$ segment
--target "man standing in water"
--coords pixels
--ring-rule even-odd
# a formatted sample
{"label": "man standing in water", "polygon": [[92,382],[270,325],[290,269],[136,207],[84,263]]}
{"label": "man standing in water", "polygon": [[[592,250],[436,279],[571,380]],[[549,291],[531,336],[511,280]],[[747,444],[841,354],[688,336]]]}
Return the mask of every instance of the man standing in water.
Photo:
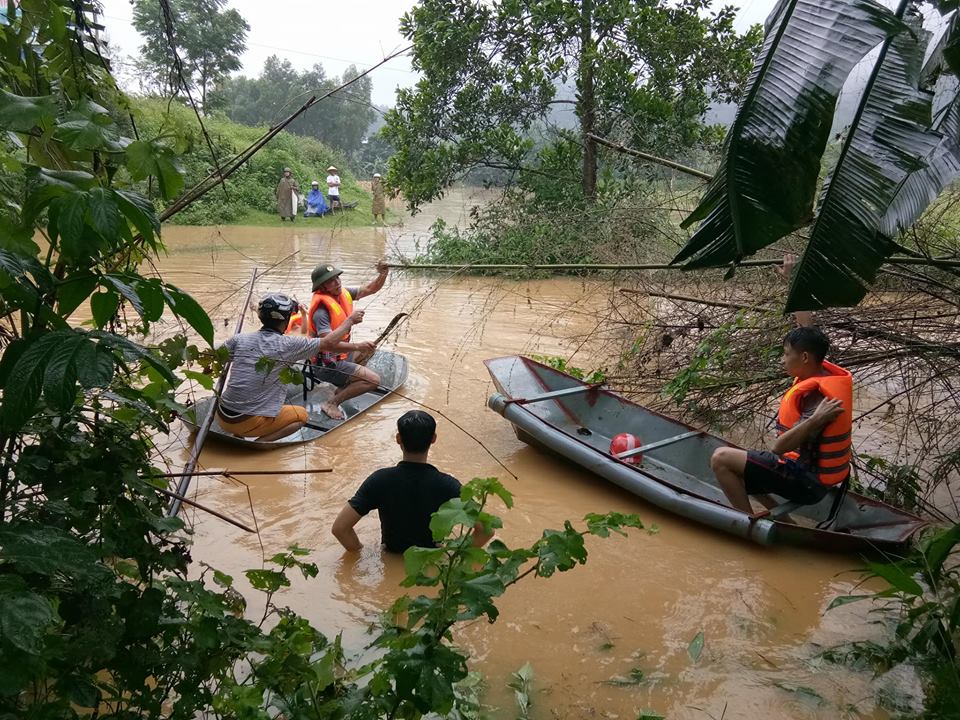
{"label": "man standing in water", "polygon": [[[786,373],[795,380],[781,400],[777,418],[778,435],[772,446],[772,451],[743,450],[727,447],[717,448],[711,458],[711,467],[731,506],[748,514],[755,514],[748,497],[755,494],[767,508],[775,506],[770,493],[807,505],[820,501],[832,486],[837,486],[849,476],[851,452],[853,376],[846,370],[825,360],[829,347],[829,340],[819,328],[813,327],[811,313],[803,312],[795,315],[800,326],[787,333],[783,345],[783,362]],[[793,257],[788,255],[784,261],[784,276],[789,278],[793,265]]]}
{"label": "man standing in water", "polygon": [[355,311],[335,330],[321,338],[313,339],[284,334],[296,303],[286,295],[270,294],[258,304],[258,315],[263,325],[259,331],[234,336],[224,343],[231,356],[232,366],[228,384],[222,394],[217,412],[219,424],[228,432],[241,437],[255,437],[262,441],[276,440],[296,432],[307,423],[308,417],[305,407],[283,404],[288,389],[279,379],[282,369],[293,363],[305,360],[338,344],[349,332],[352,326],[362,321],[363,310]]}
{"label": "man standing in water", "polygon": [[[363,547],[354,529],[361,518],[372,510],[378,510],[383,547],[389,552],[402,553],[411,546],[431,547],[435,545],[429,525],[431,516],[447,501],[459,497],[461,485],[455,478],[442,472],[427,462],[430,447],[436,440],[436,422],[430,414],[420,410],[411,410],[398,418],[396,440],[402,450],[402,461],[395,466],[378,470],[369,476],[339,513],[332,527],[332,533],[346,550],[356,552]],[[479,524],[474,527],[473,544],[479,548],[492,537]]]}
{"label": "man standing in water", "polygon": [[295,197],[299,195],[300,190],[297,182],[292,176],[291,169],[287,166],[283,171],[283,175],[279,181],[275,191],[277,206],[277,211],[282,221],[289,218],[292,223],[294,221],[296,212]]}
{"label": "man standing in water", "polygon": [[[382,288],[386,280],[389,269],[384,260],[377,263],[378,276],[364,287],[343,287],[340,277],[343,271],[330,264],[318,265],[311,274],[313,294],[306,318],[308,337],[322,337],[338,329],[352,311],[354,301],[374,294]],[[376,388],[380,382],[380,376],[371,370],[352,361],[352,352],[359,350],[373,351],[373,342],[351,343],[349,333],[320,356],[320,366],[314,370],[314,379],[330,383],[338,388],[331,400],[321,406],[321,410],[336,421],[344,418],[344,414],[339,405],[345,401]]]}

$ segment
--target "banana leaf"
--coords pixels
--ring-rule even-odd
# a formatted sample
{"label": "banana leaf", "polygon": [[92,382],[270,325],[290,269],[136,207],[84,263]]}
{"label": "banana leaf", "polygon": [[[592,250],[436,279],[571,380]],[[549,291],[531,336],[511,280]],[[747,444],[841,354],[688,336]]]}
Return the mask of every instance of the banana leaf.
{"label": "banana leaf", "polygon": [[909,176],[889,206],[880,226],[879,234],[892,240],[915,223],[924,211],[960,174],[960,103],[957,98],[958,88],[953,90],[950,103],[942,109],[932,128],[943,137],[926,159],[925,167],[917,170]]}
{"label": "banana leaf", "polygon": [[[898,196],[905,188],[917,201],[920,195],[910,190],[907,180],[918,171],[928,169],[927,161],[942,140],[942,136],[931,128],[931,106],[933,93],[918,87],[929,33],[920,30],[921,18],[911,14],[911,31],[898,34],[884,45],[863,94],[835,168],[825,184],[808,244],[794,274],[786,306],[787,311],[856,305],[864,296],[884,260],[898,247],[880,228],[890,229],[891,221],[884,221]],[[906,217],[910,203],[905,197],[903,208]]]}
{"label": "banana leaf", "polygon": [[872,0],[782,0],[771,14],[765,40],[748,82],[748,88],[727,137],[721,164],[698,207],[683,223],[684,227],[703,219],[703,223],[672,262],[685,262],[688,269],[736,262],[811,221],[821,160],[829,135],[839,92],[852,69],[874,46],[905,28],[892,12]]}

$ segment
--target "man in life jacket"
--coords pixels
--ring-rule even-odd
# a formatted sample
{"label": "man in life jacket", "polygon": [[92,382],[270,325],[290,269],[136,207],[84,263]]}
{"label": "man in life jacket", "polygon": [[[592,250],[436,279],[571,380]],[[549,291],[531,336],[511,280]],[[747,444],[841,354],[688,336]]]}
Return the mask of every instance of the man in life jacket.
{"label": "man in life jacket", "polygon": [[787,374],[794,377],[794,383],[782,398],[777,419],[777,436],[770,451],[742,450],[728,447],[718,448],[711,457],[711,466],[729,502],[735,509],[754,515],[748,496],[755,495],[767,507],[774,507],[773,499],[765,496],[772,493],[794,502],[813,504],[821,500],[832,486],[837,486],[849,476],[851,456],[852,402],[852,376],[848,371],[824,360],[830,346],[826,335],[816,327],[802,325],[788,332],[784,339],[783,363]]}
{"label": "man in life jacket", "polygon": [[256,311],[262,323],[260,330],[233,336],[223,344],[230,354],[232,365],[228,383],[221,396],[217,412],[219,424],[228,432],[241,437],[254,437],[262,441],[276,440],[296,432],[308,422],[307,410],[302,406],[285,404],[288,387],[281,382],[280,376],[283,369],[334,347],[363,317],[363,311],[355,310],[345,319],[338,329],[321,339],[286,335],[285,330],[296,304],[294,300],[283,294],[270,294],[260,301]]}
{"label": "man in life jacket", "polygon": [[[307,337],[323,337],[337,330],[353,311],[353,301],[375,294],[382,288],[387,278],[388,267],[384,261],[377,263],[378,276],[364,287],[343,287],[340,277],[343,271],[330,264],[323,264],[316,267],[311,274],[313,294],[310,305],[305,315]],[[338,342],[318,357],[318,366],[314,371],[315,379],[333,384],[338,389],[331,400],[321,406],[321,410],[332,419],[344,419],[344,414],[339,405],[345,401],[376,388],[380,382],[378,374],[367,368],[352,361],[352,352],[364,350],[371,351],[375,348],[373,341],[352,342],[349,333]]]}

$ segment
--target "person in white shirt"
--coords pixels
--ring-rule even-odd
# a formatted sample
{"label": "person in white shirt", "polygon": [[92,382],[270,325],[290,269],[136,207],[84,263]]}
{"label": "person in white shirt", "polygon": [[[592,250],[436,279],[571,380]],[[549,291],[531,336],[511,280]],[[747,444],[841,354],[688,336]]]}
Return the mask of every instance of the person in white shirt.
{"label": "person in white shirt", "polygon": [[328,197],[331,209],[339,208],[342,209],[342,205],[340,195],[340,187],[341,181],[336,167],[331,165],[328,169],[328,175],[326,180],[328,188]]}

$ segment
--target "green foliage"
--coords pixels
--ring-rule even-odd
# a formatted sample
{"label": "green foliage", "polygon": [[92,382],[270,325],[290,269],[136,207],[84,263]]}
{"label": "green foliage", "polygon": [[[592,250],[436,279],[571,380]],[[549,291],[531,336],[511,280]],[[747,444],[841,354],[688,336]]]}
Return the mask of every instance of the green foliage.
{"label": "green foliage", "polygon": [[[311,69],[298,72],[288,60],[281,60],[275,55],[270,55],[257,79],[238,76],[227,78],[216,94],[216,104],[232,121],[251,126],[272,125],[291,113],[311,97],[320,97],[358,76],[359,72],[351,64],[341,77],[327,77],[322,65],[316,63]],[[288,126],[287,130],[295,134],[316,139],[328,146],[347,154],[359,152],[362,142],[377,114],[371,103],[372,79],[365,75],[341,91],[323,100]],[[383,171],[385,165],[369,172]]]}
{"label": "green foliage", "polygon": [[606,368],[598,368],[589,372],[581,368],[569,365],[564,358],[556,356],[534,355],[529,356],[534,360],[547,365],[561,372],[568,374],[589,384],[601,383],[605,382],[607,375]]}
{"label": "green foliage", "polygon": [[883,580],[888,587],[877,592],[834,598],[829,609],[852,602],[870,600],[878,604],[881,616],[893,633],[885,644],[868,641],[855,642],[829,650],[824,655],[828,660],[873,666],[879,673],[903,662],[911,662],[923,671],[928,685],[924,717],[929,720],[952,717],[960,696],[960,559],[960,523],[948,528],[939,528],[928,533],[908,556],[902,559],[868,563],[863,576]]}
{"label": "green foliage", "polygon": [[[284,167],[289,167],[304,193],[314,178],[324,183],[327,167],[332,164],[341,169],[342,196],[346,201],[361,200],[361,207],[349,214],[349,218],[358,215],[368,223],[369,194],[358,187],[343,155],[312,139],[281,132],[228,180],[225,189],[217,188],[172,218],[171,222],[190,225],[237,224],[268,214],[276,221],[276,204],[275,189]],[[162,141],[177,151],[176,164],[183,173],[186,187],[192,186],[207,176],[212,169],[210,152],[191,111],[181,104],[147,99],[133,100],[133,111],[140,134],[166,138]],[[231,157],[257,140],[266,128],[253,128],[229,121],[218,114],[204,119],[216,155],[221,160]],[[140,183],[140,187],[148,194],[164,186]],[[328,218],[308,221],[321,224]]]}
{"label": "green foliage", "polygon": [[[133,25],[145,40],[136,63],[141,76],[149,79],[163,97],[173,97],[182,89],[195,93],[195,99],[201,109],[208,110],[208,95],[233,71],[241,67],[240,58],[246,48],[246,35],[250,28],[241,15],[234,9],[225,10],[226,0],[167,0],[165,7],[169,9],[169,26],[162,8],[149,0],[134,0],[133,5]],[[180,60],[181,78],[176,58]]]}
{"label": "green foliage", "polygon": [[[182,376],[206,382],[223,368],[224,353],[191,345],[181,334],[148,348],[139,340],[168,312],[210,344],[214,331],[208,316],[188,294],[159,278],[140,275],[141,264],[162,250],[156,210],[138,188],[155,180],[162,193],[175,192],[185,147],[176,110],[154,126],[142,122],[139,141],[125,135],[118,108],[129,106],[104,68],[84,22],[66,0],[32,0],[0,27],[0,126],[9,142],[0,148],[0,186],[11,191],[0,211],[4,232],[0,234],[0,388],[0,718],[165,718],[187,720],[208,715],[255,720],[277,718],[419,718],[428,713],[476,718],[478,683],[466,670],[467,657],[450,641],[454,624],[482,616],[497,619],[496,598],[520,578],[563,572],[587,561],[584,535],[604,536],[643,526],[632,514],[587,515],[584,529],[547,530],[532,546],[513,550],[498,540],[485,549],[473,547],[476,529],[489,533],[502,524],[486,507],[493,497],[511,507],[512,497],[495,478],[475,480],[435,515],[431,525],[438,546],[407,551],[408,587],[425,586],[430,593],[399,599],[371,642],[376,658],[363,664],[347,659],[339,637],[330,638],[275,600],[295,572],[312,579],[319,573],[303,548],[292,547],[245,574],[265,608],[258,623],[245,616],[249,603],[235,588],[231,577],[210,567],[190,573],[189,539],[181,519],[167,516],[164,473],[153,465],[158,451],[153,439],[182,411],[175,393]],[[81,326],[72,316],[89,301],[93,322]]]}
{"label": "green foliage", "polygon": [[[401,32],[413,43],[414,66],[423,76],[414,88],[398,90],[396,107],[386,114],[385,139],[395,147],[386,184],[400,189],[412,209],[440,195],[445,187],[473,167],[484,166],[516,171],[529,166],[536,151],[529,131],[551,119],[551,109],[558,104],[572,103],[579,128],[576,144],[563,149],[571,155],[562,177],[571,177],[569,190],[592,199],[598,175],[597,160],[585,162],[582,147],[597,149],[585,134],[616,135],[651,152],[669,153],[701,143],[706,131],[701,119],[711,99],[727,100],[737,95],[761,36],[757,28],[740,37],[733,29],[734,9],[729,6],[713,13],[707,0],[585,3],[569,0],[536,3],[422,0],[401,19]],[[575,101],[557,96],[572,86],[576,88]]]}
{"label": "green foliage", "polygon": [[914,511],[918,508],[924,484],[915,466],[897,464],[878,456],[861,454],[861,458],[866,462],[866,468],[879,478],[879,482],[872,483],[868,486],[860,486],[857,491],[868,496],[873,497],[895,506]]}
{"label": "green foliage", "polygon": [[530,663],[526,663],[515,672],[511,674],[511,678],[507,686],[514,691],[514,696],[517,707],[517,711],[516,720],[528,720],[530,716],[531,702],[530,695],[532,682],[534,675]]}

